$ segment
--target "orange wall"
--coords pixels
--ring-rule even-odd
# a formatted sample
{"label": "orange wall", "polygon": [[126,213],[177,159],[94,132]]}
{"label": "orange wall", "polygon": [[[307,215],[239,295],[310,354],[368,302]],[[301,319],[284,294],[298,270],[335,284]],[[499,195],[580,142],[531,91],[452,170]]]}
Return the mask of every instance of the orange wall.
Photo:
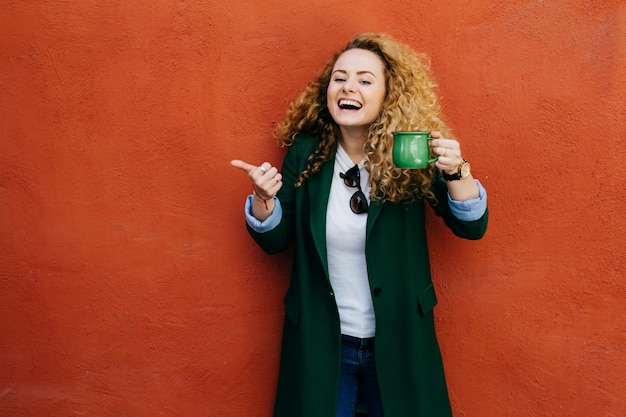
{"label": "orange wall", "polygon": [[251,189],[244,175],[229,166],[230,158],[280,163],[283,154],[271,137],[273,126],[331,53],[359,31],[387,31],[431,56],[448,120],[481,182],[489,189],[491,223],[486,237],[480,242],[458,241],[433,216],[429,217],[434,276],[439,291],[438,326],[456,417],[527,416],[617,417],[626,415],[626,377],[625,190],[626,6],[622,0],[409,1],[359,2],[254,0],[214,1],[155,0],[119,1],[4,1],[0,15],[0,406],[1,416],[271,416],[289,255],[265,256],[245,233],[242,215],[243,198]]}

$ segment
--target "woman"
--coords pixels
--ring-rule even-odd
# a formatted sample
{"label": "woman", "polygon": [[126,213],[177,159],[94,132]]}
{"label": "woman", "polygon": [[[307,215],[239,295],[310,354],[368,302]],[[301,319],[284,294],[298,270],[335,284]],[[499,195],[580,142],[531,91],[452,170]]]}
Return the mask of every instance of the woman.
{"label": "woman", "polygon": [[[281,361],[275,411],[275,417],[354,417],[357,398],[364,399],[369,417],[443,417],[451,415],[442,362],[434,327],[433,309],[437,302],[431,278],[424,218],[426,201],[458,237],[479,240],[487,230],[486,192],[477,180],[473,179],[457,141],[451,138],[443,121],[424,57],[384,34],[361,34],[352,39],[345,49],[329,60],[316,82],[311,83],[293,104],[277,130],[287,151],[281,171],[266,161],[259,166],[236,160],[232,164],[248,173],[255,191],[246,199],[246,225],[253,239],[268,253],[281,252],[293,243],[295,247],[291,282],[285,298],[286,315],[283,332]],[[431,152],[439,157],[435,164],[420,170],[395,168],[392,161],[393,130],[428,130],[433,138]]]}

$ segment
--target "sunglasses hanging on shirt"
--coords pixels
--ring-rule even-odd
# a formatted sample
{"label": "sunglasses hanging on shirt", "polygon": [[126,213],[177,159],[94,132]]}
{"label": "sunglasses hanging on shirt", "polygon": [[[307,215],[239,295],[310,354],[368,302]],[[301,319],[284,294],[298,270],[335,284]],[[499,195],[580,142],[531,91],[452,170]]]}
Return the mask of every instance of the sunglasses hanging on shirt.
{"label": "sunglasses hanging on shirt", "polygon": [[360,214],[367,213],[368,209],[368,205],[366,197],[361,188],[360,181],[360,171],[358,165],[356,165],[344,173],[339,173],[340,177],[344,180],[345,185],[352,188],[356,187],[357,191],[351,196],[350,201],[350,207],[352,211],[356,214]]}

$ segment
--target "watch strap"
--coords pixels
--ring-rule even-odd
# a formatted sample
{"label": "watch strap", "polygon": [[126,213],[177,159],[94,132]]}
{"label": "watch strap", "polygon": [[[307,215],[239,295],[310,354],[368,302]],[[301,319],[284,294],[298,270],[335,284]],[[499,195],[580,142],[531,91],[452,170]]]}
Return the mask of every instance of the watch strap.
{"label": "watch strap", "polygon": [[461,179],[461,175],[459,171],[453,174],[449,174],[444,171],[442,171],[442,173],[444,180],[449,181],[459,180]]}
{"label": "watch strap", "polygon": [[449,174],[444,171],[442,171],[442,175],[445,180],[448,181],[452,181],[459,180],[463,178],[463,167],[468,164],[468,170],[469,168],[469,164],[464,158],[463,161],[457,168],[457,171],[453,174]]}

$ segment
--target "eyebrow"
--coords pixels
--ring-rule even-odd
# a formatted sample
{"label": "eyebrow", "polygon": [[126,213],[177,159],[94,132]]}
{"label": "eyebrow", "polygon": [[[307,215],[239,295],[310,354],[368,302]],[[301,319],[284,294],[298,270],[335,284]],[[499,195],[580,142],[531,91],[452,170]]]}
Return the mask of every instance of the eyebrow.
{"label": "eyebrow", "polygon": [[[371,71],[364,70],[362,71],[357,71],[357,75],[368,74],[372,75],[375,79],[376,78],[375,74]],[[333,72],[331,75],[332,75],[338,72],[344,73],[348,73],[347,72],[346,70],[338,69],[334,71]]]}

